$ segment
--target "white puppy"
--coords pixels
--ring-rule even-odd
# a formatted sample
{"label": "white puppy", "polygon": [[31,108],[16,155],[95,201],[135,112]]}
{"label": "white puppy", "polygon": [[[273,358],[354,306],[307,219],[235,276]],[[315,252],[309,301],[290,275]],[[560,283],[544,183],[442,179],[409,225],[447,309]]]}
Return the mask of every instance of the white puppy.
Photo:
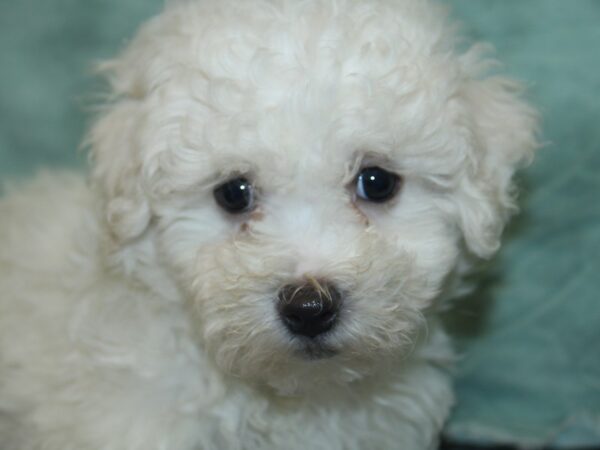
{"label": "white puppy", "polygon": [[79,175],[42,175],[0,201],[0,446],[1,450],[432,449],[453,401],[448,370],[453,354],[436,317],[440,304],[456,293],[462,277],[479,258],[488,258],[498,247],[501,230],[514,208],[511,178],[515,169],[530,158],[535,146],[535,113],[517,97],[518,86],[504,78],[483,76],[488,64],[478,46],[461,54],[441,7],[424,0],[193,0],[170,3],[162,14],[145,25],[120,57],[104,64],[113,95],[89,134],[93,165],[89,185]]}

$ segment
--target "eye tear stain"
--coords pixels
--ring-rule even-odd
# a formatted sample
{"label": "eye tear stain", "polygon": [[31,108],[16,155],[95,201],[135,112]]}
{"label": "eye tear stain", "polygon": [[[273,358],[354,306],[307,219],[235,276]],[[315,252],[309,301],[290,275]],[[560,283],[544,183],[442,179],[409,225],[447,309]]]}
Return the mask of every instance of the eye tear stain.
{"label": "eye tear stain", "polygon": [[240,226],[240,232],[248,232],[250,229],[250,225],[249,221],[257,222],[262,220],[264,217],[264,213],[258,209],[255,209],[255,210],[251,212],[248,218],[249,220],[243,222]]}
{"label": "eye tear stain", "polygon": [[264,213],[261,211],[257,209],[253,211],[250,216],[250,219],[254,221],[261,221],[264,217]]}
{"label": "eye tear stain", "polygon": [[370,222],[368,217],[367,216],[359,207],[356,203],[356,200],[352,200],[351,203],[352,207],[359,217],[363,223],[365,227],[366,227],[370,226]]}

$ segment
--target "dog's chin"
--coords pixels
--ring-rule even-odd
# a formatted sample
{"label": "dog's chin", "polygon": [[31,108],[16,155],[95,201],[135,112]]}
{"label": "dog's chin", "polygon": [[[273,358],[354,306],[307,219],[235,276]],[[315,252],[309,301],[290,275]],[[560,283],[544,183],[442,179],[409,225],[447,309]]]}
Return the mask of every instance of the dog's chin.
{"label": "dog's chin", "polygon": [[374,374],[380,369],[380,364],[366,355],[357,355],[339,339],[334,339],[325,336],[316,338],[305,338],[293,337],[293,345],[286,351],[287,357],[282,355],[282,365],[278,366],[276,372],[266,372],[256,373],[256,378],[259,383],[267,386],[282,396],[307,396],[316,395],[320,397],[331,394],[341,389],[345,393],[349,386]]}

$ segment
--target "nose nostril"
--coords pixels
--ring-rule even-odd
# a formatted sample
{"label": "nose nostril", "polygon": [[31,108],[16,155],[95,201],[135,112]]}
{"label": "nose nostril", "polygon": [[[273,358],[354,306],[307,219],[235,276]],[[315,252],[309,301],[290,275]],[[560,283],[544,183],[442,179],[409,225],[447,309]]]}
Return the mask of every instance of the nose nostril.
{"label": "nose nostril", "polygon": [[327,283],[320,283],[316,286],[309,284],[297,286],[289,285],[282,288],[279,293],[278,311],[284,324],[292,333],[312,338],[328,331],[332,328],[337,320],[338,312],[341,302],[341,296],[335,287]]}

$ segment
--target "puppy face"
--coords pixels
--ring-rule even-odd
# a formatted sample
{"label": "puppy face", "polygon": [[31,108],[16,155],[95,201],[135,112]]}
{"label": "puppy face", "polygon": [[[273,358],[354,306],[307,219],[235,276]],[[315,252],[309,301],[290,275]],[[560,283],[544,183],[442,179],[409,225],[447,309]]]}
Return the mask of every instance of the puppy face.
{"label": "puppy face", "polygon": [[425,326],[424,316],[444,292],[445,285],[465,256],[489,256],[497,246],[500,232],[511,208],[510,181],[513,170],[534,149],[534,114],[514,96],[512,84],[502,79],[477,79],[481,66],[476,49],[457,57],[452,48],[452,34],[438,8],[426,2],[346,1],[312,0],[304,3],[275,0],[243,3],[196,1],[176,4],[146,26],[119,59],[106,64],[117,99],[90,133],[95,160],[94,178],[103,196],[111,234],[121,250],[151,246],[156,256],[152,263],[164,266],[188,298],[201,343],[222,369],[288,392],[327,382],[347,383],[406,355]]}

